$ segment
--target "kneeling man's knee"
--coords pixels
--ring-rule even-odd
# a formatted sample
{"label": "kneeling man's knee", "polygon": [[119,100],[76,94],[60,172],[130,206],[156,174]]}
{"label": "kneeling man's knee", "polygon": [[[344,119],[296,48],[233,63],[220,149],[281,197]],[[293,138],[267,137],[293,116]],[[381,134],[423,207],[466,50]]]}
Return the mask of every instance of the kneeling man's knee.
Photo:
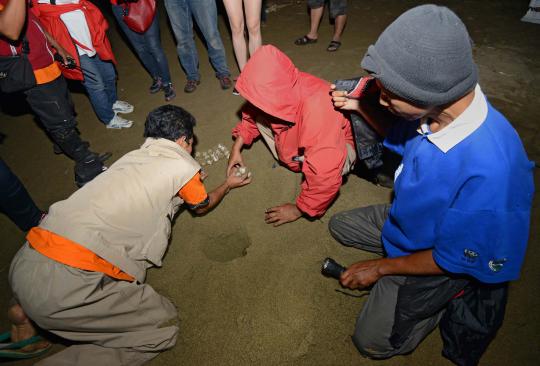
{"label": "kneeling man's knee", "polygon": [[329,230],[331,234],[336,240],[345,245],[347,245],[347,236],[346,234],[349,229],[348,227],[347,218],[344,212],[341,212],[336,214],[331,217],[328,226]]}
{"label": "kneeling man's knee", "polygon": [[352,338],[353,343],[356,347],[360,354],[365,357],[373,359],[384,359],[392,357],[395,353],[393,348],[388,347],[389,343],[387,339],[386,342],[381,342],[381,344],[372,338],[369,334],[365,334],[362,332],[356,331]]}

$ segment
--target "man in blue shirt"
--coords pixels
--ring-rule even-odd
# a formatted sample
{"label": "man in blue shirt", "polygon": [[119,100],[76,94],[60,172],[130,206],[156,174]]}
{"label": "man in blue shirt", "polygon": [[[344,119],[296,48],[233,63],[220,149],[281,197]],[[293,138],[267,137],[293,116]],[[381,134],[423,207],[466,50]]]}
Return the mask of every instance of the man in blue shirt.
{"label": "man in blue shirt", "polygon": [[[473,61],[469,34],[461,21],[450,9],[433,5],[424,5],[409,10],[396,19],[369,48],[362,62],[362,67],[369,72],[380,90],[379,103],[399,118],[386,137],[385,146],[404,157],[395,174],[395,196],[391,205],[376,205],[343,212],[332,217],[329,227],[332,234],[342,244],[381,254],[383,258],[355,263],[344,272],[340,280],[343,285],[353,289],[374,286],[357,320],[353,341],[363,355],[380,359],[411,352],[440,322],[445,344],[444,355],[459,364],[464,358],[472,364],[476,363],[503,320],[507,281],[517,279],[523,262],[529,233],[530,213],[534,189],[532,173],[533,165],[528,159],[518,135],[507,120],[489,104],[478,83],[477,68]],[[485,309],[479,291],[494,299],[489,305],[495,321],[464,319],[460,327],[477,321],[488,329],[486,338],[477,333],[466,339],[473,351],[451,347],[457,342],[448,331],[460,332],[452,318],[457,312],[456,302],[464,292],[463,308]],[[333,91],[333,99],[335,107],[362,113],[361,105],[346,92]]]}

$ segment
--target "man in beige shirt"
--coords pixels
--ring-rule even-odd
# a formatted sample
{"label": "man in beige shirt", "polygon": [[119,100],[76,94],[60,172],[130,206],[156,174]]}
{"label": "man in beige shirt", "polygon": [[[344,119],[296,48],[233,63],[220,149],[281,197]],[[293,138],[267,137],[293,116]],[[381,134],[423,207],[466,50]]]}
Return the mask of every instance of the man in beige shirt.
{"label": "man in beige shirt", "polygon": [[37,365],[141,365],[175,344],[178,328],[174,323],[177,313],[174,304],[144,283],[147,268],[161,266],[171,230],[171,221],[182,202],[197,214],[203,214],[217,205],[230,190],[250,183],[250,177],[232,172],[221,185],[207,195],[200,174],[200,166],[191,156],[195,118],[178,106],[165,105],[151,112],[146,120],[144,136],[148,138],[140,148],[124,155],[105,172],[65,200],[53,204],[41,224],[30,231],[26,243],[16,255],[11,266],[9,278],[15,301],[8,314],[13,322],[12,342],[36,335],[30,320],[40,327],[66,339],[78,343],[42,361]]}

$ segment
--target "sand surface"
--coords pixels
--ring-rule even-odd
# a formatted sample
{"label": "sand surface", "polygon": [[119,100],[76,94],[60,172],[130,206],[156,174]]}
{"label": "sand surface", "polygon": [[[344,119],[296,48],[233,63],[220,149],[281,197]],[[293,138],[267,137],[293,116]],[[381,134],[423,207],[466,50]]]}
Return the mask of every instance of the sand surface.
{"label": "sand surface", "polygon": [[[180,319],[180,332],[176,346],[155,359],[150,365],[448,365],[440,354],[442,345],[437,329],[412,354],[377,363],[360,357],[350,340],[356,316],[367,296],[368,292],[343,290],[336,281],[322,277],[319,271],[321,260],[329,255],[346,265],[372,256],[366,253],[341,247],[328,233],[327,224],[332,214],[350,208],[389,201],[391,192],[352,175],[342,189],[339,197],[323,218],[312,222],[303,219],[278,228],[267,226],[263,220],[264,209],[273,205],[293,201],[299,190],[300,176],[276,165],[264,144],[260,141],[244,152],[244,160],[255,176],[251,185],[231,192],[217,209],[203,217],[195,217],[184,211],[175,221],[170,246],[161,269],[149,270],[148,282],[177,305]],[[530,158],[540,161],[539,125],[538,121],[540,90],[540,26],[521,22],[529,1],[467,1],[439,1],[455,10],[465,22],[475,43],[475,55],[480,71],[481,86],[493,104],[506,115],[521,135]],[[348,24],[341,49],[335,53],[325,52],[332,29],[325,14],[318,44],[302,47],[294,46],[293,40],[307,31],[309,22],[304,1],[269,0],[269,4],[285,5],[270,13],[263,31],[264,43],[275,44],[288,54],[300,69],[329,80],[360,75],[359,62],[367,47],[396,16],[421,1],[350,0]],[[72,162],[65,157],[53,154],[51,144],[19,97],[2,98],[0,131],[7,136],[0,146],[0,154],[24,183],[39,206],[45,209],[54,202],[65,198],[76,189],[72,177]],[[540,259],[539,201],[538,195],[534,202],[530,242],[521,279],[511,284],[505,324],[481,361],[482,365],[536,365],[540,356],[539,344],[540,270],[536,260]],[[133,129],[117,131],[105,129],[96,118],[86,96],[75,85],[73,92],[80,129],[96,151],[112,151],[112,162],[141,144],[144,119],[149,110],[164,103],[162,94],[148,95],[149,77],[118,33],[115,23],[111,21],[110,39],[119,62],[119,96],[135,105]],[[174,102],[190,111],[197,119],[198,150],[202,151],[221,143],[231,146],[230,133],[243,100],[219,88],[202,43],[198,39],[202,83],[196,92],[189,95],[182,92],[185,76],[178,62],[174,41],[164,12],[161,8],[162,43],[167,54],[178,95]],[[24,235],[3,214],[0,218],[0,314],[5,314],[10,296],[7,280],[10,260],[24,240]],[[208,167],[207,187],[214,188],[224,177],[225,161]],[[225,19],[220,16],[220,27],[233,75],[237,72]],[[0,315],[0,330],[9,329],[5,317]],[[17,365],[28,365],[32,362],[21,361]]]}

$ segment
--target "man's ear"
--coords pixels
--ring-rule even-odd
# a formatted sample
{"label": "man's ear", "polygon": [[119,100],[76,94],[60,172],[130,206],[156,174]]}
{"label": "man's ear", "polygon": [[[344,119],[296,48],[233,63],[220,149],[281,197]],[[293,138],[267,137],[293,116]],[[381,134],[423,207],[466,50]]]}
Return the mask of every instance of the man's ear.
{"label": "man's ear", "polygon": [[175,142],[179,145],[183,147],[187,145],[187,143],[186,136],[180,136],[182,137],[178,138]]}

